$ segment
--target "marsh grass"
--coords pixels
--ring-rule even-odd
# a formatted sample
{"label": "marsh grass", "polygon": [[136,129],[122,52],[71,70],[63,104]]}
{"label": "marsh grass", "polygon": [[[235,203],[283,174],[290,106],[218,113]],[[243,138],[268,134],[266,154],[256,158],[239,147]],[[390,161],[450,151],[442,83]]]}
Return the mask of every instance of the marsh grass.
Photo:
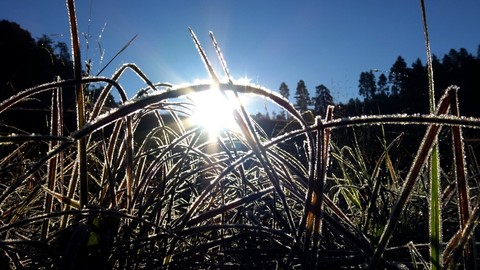
{"label": "marsh grass", "polygon": [[[439,267],[473,269],[476,259],[474,233],[480,215],[478,195],[468,196],[474,191],[478,192],[478,164],[472,147],[466,156],[462,129],[479,129],[480,119],[462,117],[456,97],[458,87],[449,87],[431,115],[383,115],[334,119],[334,107],[329,107],[324,118],[316,117],[314,122],[307,121],[289,102],[278,95],[260,87],[234,84],[218,45],[210,34],[228,82],[220,82],[195,34],[189,30],[214,85],[228,99],[226,92],[232,91],[239,108],[233,113],[241,131],[224,130],[211,140],[204,128],[188,121],[194,106],[188,96],[194,93],[202,93],[212,88],[211,84],[177,86],[161,83],[155,84],[134,64],[125,64],[110,77],[83,77],[79,74],[71,80],[59,80],[27,89],[0,103],[0,114],[44,91],[52,94],[51,114],[48,124],[49,134],[22,134],[21,130],[10,127],[0,136],[0,206],[0,267],[22,269],[38,268],[79,269],[224,269],[304,268],[309,269],[395,268],[400,267],[419,269]],[[438,143],[438,134],[445,129],[451,129],[453,167],[439,183],[443,196],[428,200],[430,183],[425,184],[427,162]],[[268,136],[249,115],[238,97],[245,94],[268,100],[288,115],[289,122],[281,132]],[[405,133],[391,138],[386,135],[390,126],[407,128],[413,125],[426,127],[415,158],[399,156]],[[64,128],[62,92],[69,86],[77,86],[77,130],[67,133]],[[430,243],[431,232],[428,228],[429,202],[438,199],[444,207],[443,214],[435,214],[439,222],[448,222],[448,240]],[[146,85],[130,100],[118,81],[126,71],[134,73]],[[80,59],[73,1],[68,1],[74,61],[78,65]],[[104,83],[104,88],[93,104],[87,104],[82,89],[90,83]],[[122,97],[119,108],[106,108],[105,100],[113,89]],[[337,144],[344,131],[355,134],[345,146]],[[369,156],[367,145],[379,148],[378,155]],[[441,252],[432,264],[428,250]],[[363,129],[377,136],[364,136]],[[455,212],[460,218],[451,217]]]}

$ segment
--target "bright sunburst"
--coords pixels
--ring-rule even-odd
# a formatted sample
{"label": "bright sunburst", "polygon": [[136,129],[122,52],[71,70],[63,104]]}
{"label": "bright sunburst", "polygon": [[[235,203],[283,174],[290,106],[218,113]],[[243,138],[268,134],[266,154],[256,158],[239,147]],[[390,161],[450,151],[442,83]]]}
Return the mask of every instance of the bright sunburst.
{"label": "bright sunburst", "polygon": [[238,127],[233,116],[233,111],[235,107],[234,97],[229,95],[227,100],[218,89],[212,89],[210,90],[193,94],[191,98],[195,106],[192,118],[193,123],[203,126],[209,133],[210,137],[214,137],[224,130],[238,131]]}

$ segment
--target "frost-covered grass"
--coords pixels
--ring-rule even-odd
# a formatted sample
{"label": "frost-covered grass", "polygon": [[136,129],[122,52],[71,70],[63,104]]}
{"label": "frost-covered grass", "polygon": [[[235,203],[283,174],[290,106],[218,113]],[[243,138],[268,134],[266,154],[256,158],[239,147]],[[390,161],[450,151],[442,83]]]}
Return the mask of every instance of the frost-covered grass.
{"label": "frost-covered grass", "polygon": [[[466,155],[462,129],[474,130],[480,128],[480,119],[462,117],[458,114],[457,87],[449,87],[431,115],[383,115],[335,119],[333,106],[328,109],[324,118],[316,117],[314,123],[307,123],[289,102],[278,95],[259,86],[219,82],[193,32],[193,39],[212,79],[212,84],[181,85],[155,84],[134,64],[125,64],[111,78],[93,77],[57,81],[25,90],[0,104],[0,114],[16,104],[45,91],[52,93],[51,117],[48,122],[50,134],[3,134],[0,138],[0,268],[32,268],[149,269],[271,268],[284,269],[297,268],[354,269],[371,267],[394,268],[403,265],[413,269],[430,268],[429,245],[429,182],[426,173],[432,151],[442,130],[451,130],[452,148],[440,148],[454,157],[453,168],[445,172],[441,183],[443,214],[440,218],[448,232],[441,243],[441,265],[452,268],[459,262],[469,268],[475,260],[473,232],[479,220],[478,181],[479,172],[475,155]],[[240,103],[233,114],[239,130],[224,130],[212,138],[202,126],[188,122],[195,106],[188,95],[205,93],[213,85],[235,103],[237,97],[246,94],[269,101],[290,116],[288,127],[277,134],[266,135]],[[84,104],[85,111],[77,113],[82,118],[75,131],[65,133],[63,126],[61,89],[68,86],[104,82],[102,93],[94,104]],[[389,139],[384,130],[391,127],[408,129],[412,125],[425,127],[416,152],[411,156],[401,154],[403,134]],[[117,82],[125,72],[134,72],[146,85],[131,100]],[[103,106],[108,93],[117,90],[122,100],[119,108],[110,109]],[[212,40],[228,77],[228,70],[212,34]],[[372,151],[362,145],[379,148],[377,156],[368,156]],[[345,134],[349,134],[348,143],[341,145]]]}

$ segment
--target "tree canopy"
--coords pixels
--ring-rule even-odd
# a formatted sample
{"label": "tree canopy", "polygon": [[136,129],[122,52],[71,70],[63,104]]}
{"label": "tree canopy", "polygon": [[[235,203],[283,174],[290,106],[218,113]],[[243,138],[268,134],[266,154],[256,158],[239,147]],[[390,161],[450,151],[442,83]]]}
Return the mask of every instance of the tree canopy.
{"label": "tree canopy", "polygon": [[[16,23],[5,20],[0,20],[0,58],[5,69],[0,73],[0,102],[26,89],[42,84],[54,81],[58,77],[62,79],[73,79],[73,65],[67,44],[63,42],[55,42],[49,37],[44,35],[35,40],[28,31],[23,29]],[[0,124],[7,128],[13,123],[22,130],[26,132],[47,132],[39,127],[45,127],[44,123],[47,121],[51,105],[51,92],[46,91],[27,101],[22,102],[0,115]],[[66,87],[61,91],[65,115],[65,122],[75,125],[75,116],[73,112],[75,107],[75,92],[73,87]],[[84,89],[94,102],[100,90],[91,86]],[[109,106],[115,106],[116,104],[112,96],[108,97]],[[5,128],[2,132],[9,132]]]}
{"label": "tree canopy", "polygon": [[304,112],[308,110],[308,106],[310,103],[310,95],[308,91],[304,81],[300,80],[297,84],[296,92],[295,93],[295,97],[296,101],[295,106],[299,111]]}
{"label": "tree canopy", "polygon": [[4,99],[24,89],[48,82],[52,81],[54,77],[59,76],[64,79],[72,78],[72,62],[66,44],[62,42],[55,43],[48,37],[44,35],[35,41],[29,32],[21,28],[18,24],[4,20],[0,22],[0,59],[2,59],[2,65],[9,67],[0,73],[0,99]]}
{"label": "tree canopy", "polygon": [[286,83],[284,82],[282,82],[279,88],[279,92],[284,98],[288,99],[290,95],[290,91]]}
{"label": "tree canopy", "polygon": [[325,85],[321,84],[317,86],[316,87],[315,96],[313,99],[314,110],[315,114],[320,115],[324,115],[326,111],[328,106],[334,104],[333,98],[329,90]]}
{"label": "tree canopy", "polygon": [[[428,81],[427,68],[419,58],[408,67],[403,58],[399,55],[388,72],[377,70],[372,70],[360,73],[359,82],[359,95],[364,98],[363,105],[363,110],[358,110],[348,109],[349,113],[355,111],[354,115],[378,113],[428,113]],[[440,59],[437,56],[433,55],[434,86],[437,99],[441,96],[446,88],[452,85],[456,85],[460,87],[459,94],[459,103],[462,116],[472,116],[476,117],[480,116],[480,110],[477,109],[476,98],[480,89],[480,58],[478,55],[475,57],[462,47],[459,51],[452,49]],[[351,106],[358,108],[358,103],[351,100]],[[374,73],[380,73],[377,79]]]}

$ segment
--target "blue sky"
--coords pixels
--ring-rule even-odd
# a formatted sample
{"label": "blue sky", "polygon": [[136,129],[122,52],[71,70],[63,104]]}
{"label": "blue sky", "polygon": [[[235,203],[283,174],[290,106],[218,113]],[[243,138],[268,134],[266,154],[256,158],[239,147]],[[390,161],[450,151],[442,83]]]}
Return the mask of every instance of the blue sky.
{"label": "blue sky", "polygon": [[[282,81],[286,82],[293,97],[298,80],[303,79],[312,95],[316,85],[323,84],[330,88],[336,102],[345,102],[357,96],[359,73],[373,69],[388,71],[398,56],[404,57],[409,65],[419,57],[424,64],[426,57],[420,6],[419,1],[390,0],[386,1],[346,1],[318,0],[314,1],[220,0],[187,1],[183,0],[167,1],[85,0],[76,2],[79,31],[90,35],[88,53],[86,49],[86,39],[82,36],[83,59],[92,59],[94,72],[99,71],[135,34],[139,35],[128,49],[122,53],[102,75],[109,76],[123,63],[135,63],[155,82],[190,83],[197,79],[207,79],[208,75],[188,33],[188,26],[195,31],[219,73],[221,73],[208,34],[212,30],[220,45],[230,70],[234,78],[247,77],[256,83],[276,91]],[[480,0],[426,0],[426,6],[433,53],[441,57],[452,48],[456,49],[465,48],[475,55],[480,44]],[[68,22],[65,1],[43,0],[23,0],[19,1],[1,1],[0,6],[0,18],[16,22],[37,38],[44,34],[48,35],[55,41],[62,41],[70,44]],[[120,82],[128,89],[130,98],[143,85],[133,76],[127,75]],[[106,52],[102,63],[100,57],[100,47]]]}

